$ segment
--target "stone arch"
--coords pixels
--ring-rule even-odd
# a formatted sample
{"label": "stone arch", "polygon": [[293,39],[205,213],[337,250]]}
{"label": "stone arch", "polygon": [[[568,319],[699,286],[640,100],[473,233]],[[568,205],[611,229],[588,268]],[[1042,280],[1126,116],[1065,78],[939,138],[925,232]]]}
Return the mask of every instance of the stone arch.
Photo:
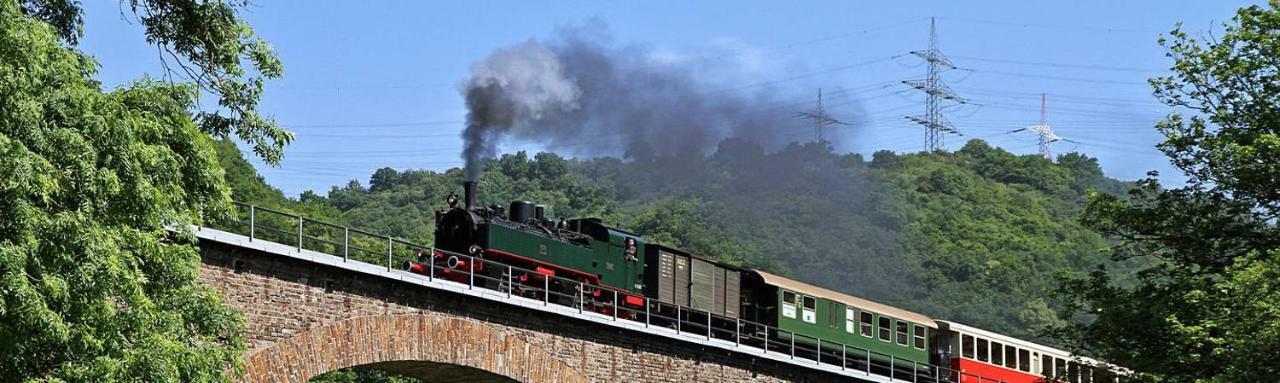
{"label": "stone arch", "polygon": [[[554,354],[530,344],[511,331],[473,319],[429,314],[379,315],[355,317],[312,328],[253,352],[247,357],[242,382],[305,382],[314,376],[337,369],[359,366],[395,371],[404,367],[416,371],[414,375],[429,374],[433,371],[451,376],[467,376],[462,381],[482,381],[503,380],[527,383],[556,382],[587,382],[585,375],[568,365]],[[496,379],[483,379],[484,375]],[[422,376],[433,379],[439,376]]]}

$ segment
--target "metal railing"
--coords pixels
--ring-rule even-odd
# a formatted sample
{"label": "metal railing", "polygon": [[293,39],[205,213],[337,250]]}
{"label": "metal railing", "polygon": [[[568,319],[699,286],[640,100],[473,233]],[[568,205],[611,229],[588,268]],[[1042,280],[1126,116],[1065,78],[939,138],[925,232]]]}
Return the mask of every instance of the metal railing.
{"label": "metal railing", "polygon": [[[509,298],[524,298],[536,304],[566,306],[584,314],[603,315],[614,321],[631,321],[649,327],[667,328],[678,333],[709,341],[716,340],[735,347],[745,346],[757,349],[764,354],[836,367],[843,371],[856,371],[916,383],[932,382],[997,383],[1002,381],[944,367],[904,359],[892,355],[803,334],[739,318],[729,317],[660,302],[643,297],[641,308],[619,304],[620,292],[572,279],[544,275],[536,271],[463,254],[445,251],[399,239],[235,201],[235,212],[231,218],[207,223],[208,227],[250,237],[250,241],[268,241],[341,257],[344,262],[362,262],[402,271],[406,261],[420,265],[426,273],[409,273],[424,277],[429,281],[448,281],[464,285],[468,289],[488,289],[504,294]],[[465,266],[454,268],[438,264],[434,256],[438,253],[464,261]]]}

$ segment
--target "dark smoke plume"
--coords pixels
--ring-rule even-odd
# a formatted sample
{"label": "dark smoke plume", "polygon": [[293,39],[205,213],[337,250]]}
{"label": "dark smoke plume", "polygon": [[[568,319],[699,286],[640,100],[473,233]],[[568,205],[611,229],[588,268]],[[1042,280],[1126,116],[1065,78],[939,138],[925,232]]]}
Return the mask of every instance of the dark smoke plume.
{"label": "dark smoke plume", "polygon": [[813,104],[780,103],[767,88],[750,94],[709,86],[694,65],[655,61],[652,51],[639,47],[613,47],[601,31],[581,27],[563,31],[552,41],[530,41],[497,51],[472,67],[472,76],[461,87],[469,107],[464,157],[469,179],[480,175],[480,160],[494,156],[496,142],[506,136],[519,140],[539,143],[556,152],[590,156],[619,156],[643,161],[676,155],[709,153],[726,137],[754,142],[771,151],[795,140],[811,138],[812,130],[806,122],[794,118],[794,113]]}
{"label": "dark smoke plume", "polygon": [[532,41],[501,49],[490,55],[485,61],[474,64],[472,68],[472,77],[462,86],[468,108],[467,125],[463,133],[465,145],[463,156],[466,162],[466,179],[475,180],[481,174],[480,161],[495,154],[497,141],[514,127],[532,125],[552,114],[576,109],[579,91],[572,81],[564,76],[561,64],[554,53],[543,46]]}

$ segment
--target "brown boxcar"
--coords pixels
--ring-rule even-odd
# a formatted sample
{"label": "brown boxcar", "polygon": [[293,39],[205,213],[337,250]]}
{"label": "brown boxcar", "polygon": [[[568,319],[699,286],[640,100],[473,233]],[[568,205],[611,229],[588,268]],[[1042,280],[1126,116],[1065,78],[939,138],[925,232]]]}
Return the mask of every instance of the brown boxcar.
{"label": "brown boxcar", "polygon": [[722,316],[737,318],[740,311],[740,268],[718,262],[677,249],[653,244],[645,244],[645,264],[657,266],[646,268],[644,294],[663,303],[711,313]]}

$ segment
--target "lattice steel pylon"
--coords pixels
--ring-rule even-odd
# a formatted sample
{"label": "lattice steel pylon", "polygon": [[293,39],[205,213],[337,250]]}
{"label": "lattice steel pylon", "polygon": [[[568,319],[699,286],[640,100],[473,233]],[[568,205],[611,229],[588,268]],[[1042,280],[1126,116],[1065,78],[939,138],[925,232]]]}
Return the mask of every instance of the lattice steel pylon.
{"label": "lattice steel pylon", "polygon": [[1039,124],[1011,131],[1010,133],[1025,131],[1029,131],[1036,134],[1038,138],[1039,153],[1046,159],[1051,161],[1053,160],[1051,148],[1051,144],[1058,141],[1077,142],[1061,137],[1052,130],[1047,119],[1047,99],[1046,95],[1042,93],[1041,119]]}
{"label": "lattice steel pylon", "polygon": [[796,114],[795,118],[808,119],[814,121],[815,137],[815,142],[821,142],[825,141],[824,132],[825,128],[830,125],[850,125],[847,123],[836,119],[828,114],[824,108],[821,88],[819,88],[816,108],[812,111],[800,112]]}
{"label": "lattice steel pylon", "polygon": [[906,116],[905,118],[924,127],[926,131],[925,146],[926,151],[945,150],[944,134],[951,134],[961,135],[945,117],[942,110],[944,102],[967,103],[965,99],[957,95],[941,78],[941,71],[956,69],[955,65],[941,53],[938,47],[938,40],[935,21],[931,19],[929,50],[909,52],[926,61],[927,65],[927,74],[926,79],[906,80],[902,83],[926,93],[926,109],[924,115]]}

